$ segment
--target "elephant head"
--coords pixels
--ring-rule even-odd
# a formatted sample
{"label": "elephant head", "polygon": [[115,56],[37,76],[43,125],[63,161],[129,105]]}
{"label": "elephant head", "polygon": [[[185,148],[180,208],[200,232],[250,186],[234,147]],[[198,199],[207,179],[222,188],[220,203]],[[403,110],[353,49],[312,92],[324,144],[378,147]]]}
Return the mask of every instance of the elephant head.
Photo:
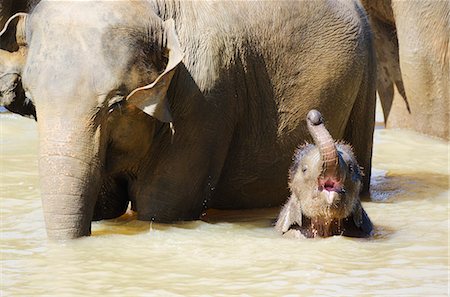
{"label": "elephant head", "polygon": [[[48,237],[54,239],[66,239],[89,235],[91,222],[102,185],[102,176],[106,167],[108,150],[115,142],[127,147],[123,137],[134,132],[120,117],[144,112],[149,119],[146,133],[152,135],[155,122],[151,117],[163,122],[172,122],[166,99],[166,93],[177,65],[181,62],[183,56],[177,38],[173,20],[164,21],[155,15],[145,2],[133,2],[132,7],[122,2],[79,2],[61,3],[42,0],[30,15],[19,13],[10,18],[2,31],[0,43],[14,35],[15,44],[9,49],[0,50],[0,79],[1,105],[8,107],[26,102],[36,110],[40,140],[39,166],[42,201]],[[147,147],[152,140],[149,136],[144,142]],[[129,129],[124,132],[118,133],[116,129]]]}
{"label": "elephant head", "polygon": [[327,236],[344,233],[349,221],[355,228],[360,228],[368,218],[361,206],[359,195],[361,189],[362,173],[350,146],[342,143],[336,143],[324,125],[322,116],[317,110],[311,110],[307,116],[307,123],[308,129],[316,145],[307,144],[299,148],[294,155],[294,162],[289,175],[289,184],[292,194],[286,205],[282,209],[276,224],[276,229],[283,234],[293,227],[299,228],[306,237]]}

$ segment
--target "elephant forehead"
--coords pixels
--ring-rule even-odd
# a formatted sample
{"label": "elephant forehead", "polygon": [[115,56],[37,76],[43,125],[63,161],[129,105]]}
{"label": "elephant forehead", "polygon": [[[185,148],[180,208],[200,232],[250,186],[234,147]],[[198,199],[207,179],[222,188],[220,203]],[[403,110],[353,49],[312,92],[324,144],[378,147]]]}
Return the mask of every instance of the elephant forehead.
{"label": "elephant forehead", "polygon": [[[134,37],[135,40],[139,33],[144,34],[150,25],[162,21],[147,7],[140,7],[146,2],[110,1],[42,1],[31,15],[28,28],[31,37],[31,43],[36,42],[47,51],[59,51],[63,53],[69,53],[66,58],[79,54],[87,58],[92,57],[93,63],[99,59],[94,55],[99,55],[106,45],[109,53],[114,49],[122,52]],[[114,42],[114,47],[109,45]],[[121,42],[117,37],[122,38]],[[116,60],[115,63],[121,62]]]}
{"label": "elephant forehead", "polygon": [[[148,4],[144,1],[135,1],[131,2],[125,1],[87,1],[83,0],[73,1],[55,1],[43,0],[36,7],[32,14],[32,21],[39,22],[50,26],[55,24],[64,25],[72,25],[75,27],[81,26],[88,27],[90,26],[98,28],[106,27],[114,25],[129,23],[135,23],[147,16],[143,16],[150,10]],[[39,25],[37,22],[32,25]]]}
{"label": "elephant forehead", "polygon": [[28,86],[43,87],[49,92],[53,86],[60,93],[64,87],[68,92],[86,87],[99,93],[108,92],[121,84],[124,73],[129,72],[129,67],[135,54],[129,49],[134,45],[137,33],[142,31],[142,25],[137,25],[138,20],[123,15],[123,10],[124,1],[110,2],[50,2],[46,1],[33,12],[29,25],[30,29],[28,60],[24,77]]}
{"label": "elephant forehead", "polygon": [[78,52],[83,53],[96,50],[105,38],[104,35],[109,33],[111,27],[131,27],[134,25],[129,23],[129,19],[119,15],[120,10],[114,8],[118,4],[107,2],[53,2],[43,1],[32,14],[28,28],[32,36],[31,43],[36,42],[41,43],[40,47],[46,47],[47,50],[62,50],[66,51],[72,48],[74,52]]}
{"label": "elephant forehead", "polygon": [[319,150],[316,146],[312,145],[306,145],[295,152],[293,159],[293,163],[289,171],[289,175],[292,182],[298,178],[302,181],[304,179],[302,171],[306,166],[308,172],[307,176],[315,179],[320,173],[321,168],[322,168],[321,164],[321,159]]}
{"label": "elephant forehead", "polygon": [[[40,33],[34,35],[29,46],[28,56],[23,78],[25,84],[30,87],[42,87],[51,92],[53,87],[58,90],[74,88],[79,90],[86,87],[101,86],[113,84],[111,79],[112,77],[107,60],[104,56],[103,46],[101,42],[97,41],[94,34],[84,34],[78,31],[69,39],[62,27]],[[121,68],[125,67],[126,61],[121,59],[117,61],[116,67]]]}
{"label": "elephant forehead", "polygon": [[352,147],[349,145],[341,143],[339,143],[338,145],[337,143],[338,154],[339,152],[339,157],[348,164],[349,163],[357,163],[357,162],[354,155]]}

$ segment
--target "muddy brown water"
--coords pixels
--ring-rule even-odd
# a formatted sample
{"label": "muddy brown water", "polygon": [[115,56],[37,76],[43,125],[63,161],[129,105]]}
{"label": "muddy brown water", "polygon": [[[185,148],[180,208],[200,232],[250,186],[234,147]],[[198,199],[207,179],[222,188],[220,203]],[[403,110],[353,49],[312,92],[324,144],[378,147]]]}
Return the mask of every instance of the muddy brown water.
{"label": "muddy brown water", "polygon": [[277,214],[277,209],[241,212],[210,212],[206,220],[172,225],[153,224],[135,220],[132,215],[93,224],[93,237],[62,243],[47,242],[38,185],[37,160],[38,139],[36,124],[31,120],[8,114],[0,114],[0,196],[1,296],[264,296],[448,296],[449,202],[449,143],[407,131],[376,129],[375,136],[371,201],[362,203],[376,227],[373,239],[357,239],[334,237],[325,239],[297,240],[280,238],[270,225]]}

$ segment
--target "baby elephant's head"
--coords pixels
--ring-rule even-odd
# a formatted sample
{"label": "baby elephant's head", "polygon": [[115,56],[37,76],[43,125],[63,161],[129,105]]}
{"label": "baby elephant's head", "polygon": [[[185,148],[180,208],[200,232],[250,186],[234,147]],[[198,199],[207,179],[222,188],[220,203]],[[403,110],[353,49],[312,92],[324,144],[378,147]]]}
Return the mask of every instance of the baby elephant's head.
{"label": "baby elephant's head", "polygon": [[335,141],[325,127],[322,116],[317,110],[311,110],[307,116],[307,126],[315,144],[307,144],[299,148],[294,154],[293,163],[289,173],[289,185],[291,192],[291,197],[282,210],[278,219],[276,228],[283,233],[295,226],[301,230],[306,237],[327,236],[345,233],[345,228],[358,229],[363,223],[363,219],[370,223],[361,205],[359,197],[362,181],[362,173],[350,145]]}
{"label": "baby elephant's head", "polygon": [[351,146],[341,143],[336,143],[331,136],[324,125],[322,115],[316,110],[311,110],[308,114],[307,119],[307,123],[309,131],[314,139],[315,145],[308,144],[298,149],[294,156],[294,163],[290,170],[290,186],[292,194],[296,196],[300,203],[300,206],[304,215],[310,218],[335,219],[342,219],[348,217],[352,212],[359,200],[359,194],[361,186],[362,173],[352,150]]}

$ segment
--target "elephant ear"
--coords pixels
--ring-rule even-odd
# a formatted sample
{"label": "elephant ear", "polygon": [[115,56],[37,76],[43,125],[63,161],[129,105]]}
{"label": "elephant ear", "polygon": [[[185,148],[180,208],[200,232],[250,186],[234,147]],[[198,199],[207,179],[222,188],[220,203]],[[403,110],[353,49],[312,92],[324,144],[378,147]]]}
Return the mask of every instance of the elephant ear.
{"label": "elephant ear", "polygon": [[7,20],[4,27],[0,32],[0,106],[4,106],[11,111],[26,116],[30,116],[36,118],[36,114],[34,106],[26,97],[21,82],[21,76],[25,63],[27,53],[26,30],[27,13],[17,13]]}
{"label": "elephant ear", "polygon": [[360,228],[363,222],[363,209],[360,201],[356,201],[358,202],[356,203],[353,211],[353,220],[355,224],[358,228]]}
{"label": "elephant ear", "polygon": [[276,230],[281,233],[285,233],[289,230],[292,225],[296,224],[301,227],[302,223],[302,213],[300,203],[296,196],[292,194],[287,203],[283,207],[278,217],[275,227]]}
{"label": "elephant ear", "polygon": [[166,45],[169,52],[169,56],[167,65],[164,71],[152,83],[134,90],[126,97],[127,101],[136,106],[151,116],[154,117],[163,122],[172,122],[172,117],[169,110],[166,94],[177,65],[183,60],[183,53],[181,49],[175,29],[175,25],[173,19],[170,19],[164,22],[165,33],[167,41]]}
{"label": "elephant ear", "polygon": [[365,211],[362,206],[360,201],[359,200],[355,206],[352,216],[353,216],[353,221],[357,227],[358,228],[363,232],[364,236],[371,236],[373,233],[373,225],[370,219]]}

